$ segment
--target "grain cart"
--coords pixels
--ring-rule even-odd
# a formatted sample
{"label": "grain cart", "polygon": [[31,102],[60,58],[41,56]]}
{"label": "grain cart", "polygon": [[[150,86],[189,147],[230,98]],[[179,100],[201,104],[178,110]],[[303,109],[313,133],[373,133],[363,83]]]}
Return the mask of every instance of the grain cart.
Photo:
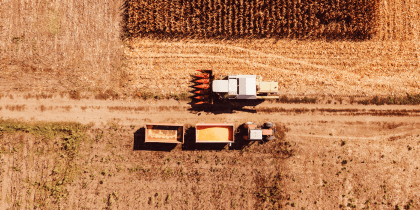
{"label": "grain cart", "polygon": [[203,124],[196,124],[196,143],[229,143],[229,145],[233,143],[234,141],[234,125],[232,124],[212,124],[207,123]]}
{"label": "grain cart", "polygon": [[247,129],[247,135],[243,137],[245,140],[256,141],[261,141],[265,140],[269,141],[274,140],[274,136],[275,132],[274,124],[270,122],[266,122],[263,126],[258,126],[252,122],[247,122],[246,124],[245,122],[244,128]]}
{"label": "grain cart", "polygon": [[278,90],[278,83],[276,82],[262,81],[262,77],[257,75],[233,75],[225,77],[223,75],[219,80],[215,80],[213,74],[212,70],[196,70],[202,72],[194,76],[198,79],[194,82],[198,85],[194,86],[198,90],[194,93],[198,94],[195,98],[202,101],[200,101],[195,104],[213,103],[214,99],[226,100],[251,99],[277,99],[280,97],[272,94],[277,94]]}
{"label": "grain cart", "polygon": [[184,141],[184,125],[182,124],[146,124],[145,129],[145,143],[151,142],[158,143],[183,143]]}

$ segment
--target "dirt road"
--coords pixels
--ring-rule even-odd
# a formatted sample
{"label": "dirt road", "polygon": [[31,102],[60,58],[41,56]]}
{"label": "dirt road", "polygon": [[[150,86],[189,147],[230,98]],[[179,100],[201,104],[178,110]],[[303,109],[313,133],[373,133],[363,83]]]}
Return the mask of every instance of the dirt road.
{"label": "dirt road", "polygon": [[211,112],[191,110],[191,105],[187,101],[165,100],[91,100],[86,99],[78,100],[73,100],[57,97],[50,99],[27,99],[17,96],[12,99],[8,97],[0,98],[0,116],[6,119],[18,119],[24,121],[47,121],[51,122],[68,121],[79,122],[83,124],[93,123],[97,127],[112,122],[122,125],[133,125],[137,127],[149,122],[158,123],[177,123],[194,124],[198,122],[228,122],[240,124],[250,120],[258,122],[268,120],[289,124],[300,122],[332,121],[337,122],[387,122],[404,123],[417,122],[420,115],[420,106],[409,105],[405,106],[395,105],[385,105],[381,106],[371,105],[296,104],[286,104],[265,102],[255,107],[245,107],[241,109],[217,109]]}

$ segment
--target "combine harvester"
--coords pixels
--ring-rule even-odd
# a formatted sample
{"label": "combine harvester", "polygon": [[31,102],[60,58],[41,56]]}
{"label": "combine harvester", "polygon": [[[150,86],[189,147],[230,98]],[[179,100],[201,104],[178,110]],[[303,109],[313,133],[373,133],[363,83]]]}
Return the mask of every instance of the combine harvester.
{"label": "combine harvester", "polygon": [[222,76],[220,80],[215,80],[213,74],[212,70],[196,70],[202,73],[195,75],[197,79],[195,82],[197,84],[194,86],[197,90],[195,99],[199,100],[195,105],[204,104],[213,104],[216,99],[223,102],[230,102],[233,100],[241,100],[245,101],[252,100],[278,99],[280,97],[276,95],[278,91],[278,83],[274,82],[262,81],[262,76],[252,75],[240,75]]}

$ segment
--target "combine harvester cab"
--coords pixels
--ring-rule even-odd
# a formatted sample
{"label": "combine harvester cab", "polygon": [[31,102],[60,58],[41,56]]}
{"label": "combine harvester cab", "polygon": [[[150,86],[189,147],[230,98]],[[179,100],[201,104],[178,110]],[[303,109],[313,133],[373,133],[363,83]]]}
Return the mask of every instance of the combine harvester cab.
{"label": "combine harvester cab", "polygon": [[207,124],[196,124],[196,143],[227,143],[230,145],[235,142],[234,141],[234,125],[232,124],[211,124],[205,123]]}
{"label": "combine harvester cab", "polygon": [[272,82],[262,81],[262,76],[252,75],[237,75],[235,76],[228,76],[227,79],[221,80],[212,80],[212,91],[217,94],[221,96],[227,97],[229,99],[278,99],[278,96],[270,96],[267,94],[277,94],[278,90],[278,82]]}
{"label": "combine harvester cab", "polygon": [[214,80],[214,78],[212,70],[196,70],[202,72],[194,76],[197,78],[195,88],[200,89],[194,93],[199,94],[203,94],[196,97],[195,98],[202,101],[195,104],[206,104],[213,103],[213,99],[227,100],[236,99],[255,99],[277,99],[280,97],[276,95],[278,91],[278,82],[270,81],[263,81],[261,76],[255,75],[235,75],[224,77],[220,77],[224,79]]}
{"label": "combine harvester cab", "polygon": [[184,141],[184,125],[182,124],[146,124],[145,129],[145,143],[153,142],[154,143],[183,143]]}

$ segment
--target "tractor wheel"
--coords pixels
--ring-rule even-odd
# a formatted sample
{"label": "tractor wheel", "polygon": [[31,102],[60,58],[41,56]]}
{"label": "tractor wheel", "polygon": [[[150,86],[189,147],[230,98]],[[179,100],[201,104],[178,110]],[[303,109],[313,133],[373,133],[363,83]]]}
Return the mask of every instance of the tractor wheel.
{"label": "tractor wheel", "polygon": [[271,141],[275,139],[275,137],[273,136],[269,136],[268,138],[267,136],[267,141]]}
{"label": "tractor wheel", "polygon": [[271,122],[266,122],[265,125],[266,128],[272,128],[273,127],[273,123]]}

